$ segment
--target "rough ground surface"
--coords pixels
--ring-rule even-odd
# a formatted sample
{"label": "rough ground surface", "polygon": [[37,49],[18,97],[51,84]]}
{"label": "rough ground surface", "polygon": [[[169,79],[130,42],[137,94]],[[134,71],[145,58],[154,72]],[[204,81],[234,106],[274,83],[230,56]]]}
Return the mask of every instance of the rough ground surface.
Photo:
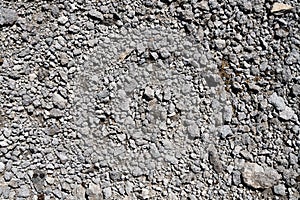
{"label": "rough ground surface", "polygon": [[300,59],[299,48],[300,44],[299,1],[286,1],[273,7],[275,1],[254,0],[196,1],[149,0],[143,1],[94,0],[12,1],[0,0],[0,199],[200,199],[299,199],[300,177],[299,159],[300,131]]}

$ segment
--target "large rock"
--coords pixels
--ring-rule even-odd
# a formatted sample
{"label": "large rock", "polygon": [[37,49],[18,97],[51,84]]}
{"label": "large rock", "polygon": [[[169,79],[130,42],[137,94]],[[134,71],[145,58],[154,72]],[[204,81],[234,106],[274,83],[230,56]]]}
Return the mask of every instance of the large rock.
{"label": "large rock", "polygon": [[281,177],[281,176],[277,171],[272,168],[264,168],[261,166],[255,163],[246,163],[243,170],[242,175],[243,181],[246,185],[256,189],[262,189],[269,188],[273,186],[278,183],[278,181]]}
{"label": "large rock", "polygon": [[17,12],[11,9],[1,8],[0,9],[0,26],[7,25],[13,25],[16,21],[18,17],[17,14]]}
{"label": "large rock", "polygon": [[67,101],[67,100],[63,98],[60,94],[56,93],[54,93],[53,96],[53,102],[58,108],[63,109],[66,107]]}
{"label": "large rock", "polygon": [[281,3],[276,3],[278,2],[274,3],[272,7],[271,12],[272,13],[283,11],[289,10],[293,9],[293,7],[287,4]]}
{"label": "large rock", "polygon": [[273,93],[269,98],[268,100],[270,104],[271,104],[279,111],[283,111],[286,107],[286,105],[283,98],[277,95],[277,93]]}

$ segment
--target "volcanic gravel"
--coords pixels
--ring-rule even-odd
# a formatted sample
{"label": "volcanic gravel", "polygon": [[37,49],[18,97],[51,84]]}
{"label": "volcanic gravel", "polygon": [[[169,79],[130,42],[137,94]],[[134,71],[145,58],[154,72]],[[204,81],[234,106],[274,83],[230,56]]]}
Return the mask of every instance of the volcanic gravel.
{"label": "volcanic gravel", "polygon": [[300,18],[298,1],[230,0],[221,1],[217,0],[132,0],[55,0],[51,1],[23,0],[0,0],[0,199],[68,199],[80,200],[117,199],[190,199],[300,199],[300,187],[299,149],[300,143]]}

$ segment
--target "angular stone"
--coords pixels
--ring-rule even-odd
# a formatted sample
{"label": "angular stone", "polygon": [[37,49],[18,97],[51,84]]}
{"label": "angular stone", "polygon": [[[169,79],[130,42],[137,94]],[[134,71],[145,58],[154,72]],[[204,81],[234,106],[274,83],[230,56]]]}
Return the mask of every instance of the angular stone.
{"label": "angular stone", "polygon": [[48,116],[56,118],[61,117],[64,115],[64,112],[61,110],[54,108],[50,110],[50,115]]}
{"label": "angular stone", "polygon": [[60,54],[60,61],[63,66],[68,64],[69,63],[69,59],[67,54],[63,52]]}
{"label": "angular stone", "polygon": [[69,19],[65,16],[62,16],[58,18],[58,23],[62,25],[66,24],[68,20]]}
{"label": "angular stone", "polygon": [[107,199],[111,197],[112,196],[112,192],[111,187],[106,187],[108,188],[103,189],[103,193],[104,199]]}
{"label": "angular stone", "polygon": [[88,199],[103,199],[102,196],[102,191],[99,185],[92,183],[90,183],[88,188],[86,192],[86,194],[88,197]]}
{"label": "angular stone", "polygon": [[292,91],[293,95],[298,96],[300,96],[300,85],[299,84],[295,84],[292,88]]}
{"label": "angular stone", "polygon": [[277,171],[272,168],[264,168],[261,166],[255,163],[246,163],[244,167],[244,169],[242,173],[243,181],[246,185],[251,187],[255,189],[264,189],[269,188],[276,184],[281,177],[281,176]]}
{"label": "angular stone", "polygon": [[286,188],[284,184],[279,184],[275,186],[274,187],[274,193],[278,195],[285,196],[286,192]]}
{"label": "angular stone", "polygon": [[58,108],[63,109],[66,107],[67,101],[67,100],[62,97],[62,96],[57,93],[54,93],[52,99],[53,97],[53,101],[54,105],[56,105]]}
{"label": "angular stone", "polygon": [[281,111],[285,109],[286,107],[285,103],[283,98],[277,95],[278,94],[274,92],[268,99],[269,103],[273,105],[278,111]]}
{"label": "angular stone", "polygon": [[144,95],[146,100],[152,100],[154,97],[154,91],[151,87],[147,86],[145,89]]}
{"label": "angular stone", "polygon": [[277,2],[273,4],[271,11],[271,13],[282,11],[284,11],[293,9],[293,7],[289,5],[281,3],[280,3]]}
{"label": "angular stone", "polygon": [[226,46],[226,41],[221,39],[217,39],[216,41],[215,39],[215,44],[218,50],[223,50]]}
{"label": "angular stone", "polygon": [[86,199],[85,196],[86,191],[84,187],[82,185],[78,185],[76,189],[75,190],[75,195],[76,199],[81,200],[85,200]]}
{"label": "angular stone", "polygon": [[231,122],[233,113],[232,109],[233,110],[232,106],[226,106],[224,107],[223,118],[225,122]]}
{"label": "angular stone", "polygon": [[194,122],[192,124],[188,126],[187,131],[187,132],[189,136],[190,137],[194,139],[195,138],[199,138],[200,136],[200,131],[197,124]]}
{"label": "angular stone", "polygon": [[232,180],[234,185],[238,186],[241,182],[241,173],[238,171],[233,171],[232,176]]}
{"label": "angular stone", "polygon": [[293,109],[289,107],[286,107],[285,110],[284,110],[279,113],[279,117],[282,119],[287,121],[292,119],[292,118],[296,117],[295,113]]}
{"label": "angular stone", "polygon": [[2,162],[0,162],[0,173],[3,173],[5,169],[5,164]]}
{"label": "angular stone", "polygon": [[234,135],[233,134],[233,133],[230,126],[228,125],[224,125],[219,128],[219,133],[221,138],[224,139],[228,136]]}
{"label": "angular stone", "polygon": [[19,188],[17,196],[21,198],[26,198],[30,196],[30,191],[28,187],[24,185]]}
{"label": "angular stone", "polygon": [[46,176],[44,172],[39,170],[38,170],[34,171],[34,172],[31,179],[36,191],[39,193],[41,193],[44,189],[44,184]]}
{"label": "angular stone", "polygon": [[0,8],[0,26],[7,25],[13,25],[16,21],[18,19],[17,12],[15,10],[3,8]]}
{"label": "angular stone", "polygon": [[88,15],[93,18],[99,20],[103,21],[102,20],[104,19],[102,13],[98,11],[94,10],[90,10],[92,11],[89,11]]}
{"label": "angular stone", "polygon": [[80,31],[80,27],[77,26],[73,24],[73,26],[72,24],[69,28],[69,31],[72,33],[78,33]]}
{"label": "angular stone", "polygon": [[56,154],[59,159],[60,159],[61,163],[63,163],[63,164],[67,162],[68,161],[68,157],[65,153],[61,152],[60,152]]}
{"label": "angular stone", "polygon": [[212,165],[214,170],[218,173],[221,173],[223,170],[223,166],[221,162],[216,148],[212,145],[210,145],[208,149],[208,156],[210,164]]}

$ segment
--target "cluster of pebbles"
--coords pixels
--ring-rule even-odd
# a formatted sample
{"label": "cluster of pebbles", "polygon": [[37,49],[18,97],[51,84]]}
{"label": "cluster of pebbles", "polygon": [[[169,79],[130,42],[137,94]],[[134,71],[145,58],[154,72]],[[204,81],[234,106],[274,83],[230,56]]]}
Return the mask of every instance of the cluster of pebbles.
{"label": "cluster of pebbles", "polygon": [[96,0],[10,1],[2,0],[0,6],[0,199],[75,199],[191,199],[300,199],[300,176],[299,157],[300,135],[300,26],[299,3],[295,1],[278,2],[274,1],[194,0],[150,0],[142,1]]}

